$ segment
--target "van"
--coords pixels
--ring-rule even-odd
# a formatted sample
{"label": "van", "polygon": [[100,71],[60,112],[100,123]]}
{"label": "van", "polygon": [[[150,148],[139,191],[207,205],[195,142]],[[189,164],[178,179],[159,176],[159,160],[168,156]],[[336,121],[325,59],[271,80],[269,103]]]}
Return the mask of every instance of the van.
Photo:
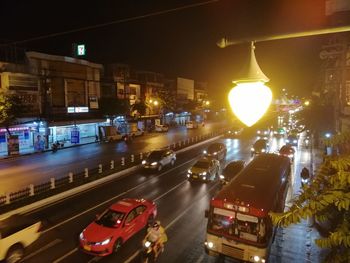
{"label": "van", "polygon": [[198,128],[198,123],[194,121],[188,121],[186,124],[186,128],[189,129],[194,129]]}

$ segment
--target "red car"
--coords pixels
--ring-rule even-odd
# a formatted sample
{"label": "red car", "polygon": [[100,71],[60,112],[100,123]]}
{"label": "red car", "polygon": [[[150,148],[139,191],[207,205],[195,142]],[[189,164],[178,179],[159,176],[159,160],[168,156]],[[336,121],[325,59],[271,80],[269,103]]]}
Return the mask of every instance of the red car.
{"label": "red car", "polygon": [[81,233],[79,237],[80,246],[85,253],[91,254],[97,256],[105,256],[118,251],[122,244],[135,234],[146,227],[150,223],[153,221],[157,214],[157,208],[155,203],[153,202],[142,199],[123,199],[114,204],[100,215],[96,217],[95,221],[88,225]]}

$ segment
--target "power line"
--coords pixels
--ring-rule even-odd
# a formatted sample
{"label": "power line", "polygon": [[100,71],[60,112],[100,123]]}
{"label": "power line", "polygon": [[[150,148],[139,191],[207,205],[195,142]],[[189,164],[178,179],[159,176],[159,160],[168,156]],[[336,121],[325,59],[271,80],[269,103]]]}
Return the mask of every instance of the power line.
{"label": "power line", "polygon": [[61,32],[54,33],[40,36],[27,39],[18,41],[15,41],[7,44],[21,44],[25,43],[44,39],[54,37],[65,35],[82,31],[90,30],[107,26],[117,24],[129,22],[138,20],[150,17],[176,12],[178,11],[206,5],[216,2],[221,1],[219,0],[209,0],[209,1],[193,4],[191,4],[183,6],[165,10],[137,16],[133,17],[116,20],[109,22],[104,23],[90,26],[83,27],[76,29],[69,30]]}

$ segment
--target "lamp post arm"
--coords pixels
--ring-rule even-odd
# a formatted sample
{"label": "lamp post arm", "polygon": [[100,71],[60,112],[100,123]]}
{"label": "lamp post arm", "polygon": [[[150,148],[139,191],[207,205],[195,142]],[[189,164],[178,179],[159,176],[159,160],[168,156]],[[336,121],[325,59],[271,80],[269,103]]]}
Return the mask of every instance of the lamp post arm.
{"label": "lamp post arm", "polygon": [[223,48],[233,45],[241,44],[254,41],[255,42],[260,42],[286,39],[313,36],[327,34],[346,32],[350,32],[350,25],[346,25],[348,26],[344,26],[328,28],[315,30],[306,31],[293,33],[289,33],[277,35],[265,36],[250,38],[243,38],[235,40],[233,40],[226,38],[221,38],[217,43],[218,47]]}

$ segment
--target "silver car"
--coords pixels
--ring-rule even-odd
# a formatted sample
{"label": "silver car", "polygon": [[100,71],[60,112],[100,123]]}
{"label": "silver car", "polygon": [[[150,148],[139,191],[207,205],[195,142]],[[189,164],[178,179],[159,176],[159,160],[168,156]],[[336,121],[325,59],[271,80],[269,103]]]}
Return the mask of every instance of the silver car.
{"label": "silver car", "polygon": [[150,169],[160,171],[166,166],[169,165],[173,166],[175,164],[176,158],[176,154],[174,151],[167,149],[163,149],[159,150],[155,150],[150,153],[147,157],[147,158],[142,161],[143,168],[148,169]]}

